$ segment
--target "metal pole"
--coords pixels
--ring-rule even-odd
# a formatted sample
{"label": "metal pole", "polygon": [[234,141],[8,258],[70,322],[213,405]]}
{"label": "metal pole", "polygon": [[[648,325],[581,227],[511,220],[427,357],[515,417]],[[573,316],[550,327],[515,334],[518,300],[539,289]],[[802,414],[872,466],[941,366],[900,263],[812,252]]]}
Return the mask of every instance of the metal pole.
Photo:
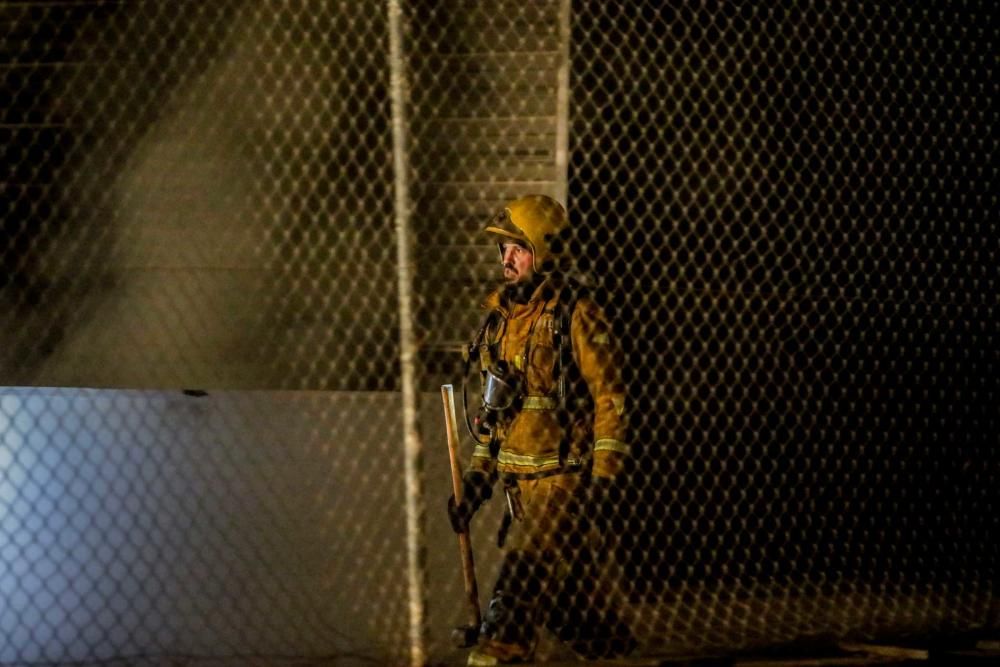
{"label": "metal pole", "polygon": [[427,642],[425,567],[424,505],[422,478],[423,448],[418,425],[416,381],[416,348],[413,327],[412,242],[410,224],[411,209],[409,187],[408,131],[406,113],[408,87],[403,49],[403,19],[400,0],[388,0],[388,11],[390,38],[390,88],[392,117],[395,211],[395,222],[397,243],[401,384],[405,462],[407,563],[411,666],[421,667],[427,663],[426,646]]}
{"label": "metal pole", "polygon": [[554,197],[568,208],[568,203],[569,121],[570,95],[570,52],[571,30],[571,0],[559,0],[559,60],[557,78],[556,123],[555,170],[555,188]]}

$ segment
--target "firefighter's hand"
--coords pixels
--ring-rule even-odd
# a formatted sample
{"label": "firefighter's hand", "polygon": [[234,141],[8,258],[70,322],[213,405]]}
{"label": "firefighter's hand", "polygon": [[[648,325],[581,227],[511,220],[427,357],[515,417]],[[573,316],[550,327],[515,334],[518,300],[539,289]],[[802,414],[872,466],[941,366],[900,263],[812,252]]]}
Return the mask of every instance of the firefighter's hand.
{"label": "firefighter's hand", "polygon": [[459,533],[468,532],[470,522],[472,517],[482,504],[492,496],[492,481],[487,474],[479,471],[471,470],[463,474],[462,485],[462,499],[456,502],[454,494],[448,499],[448,514],[454,532]]}

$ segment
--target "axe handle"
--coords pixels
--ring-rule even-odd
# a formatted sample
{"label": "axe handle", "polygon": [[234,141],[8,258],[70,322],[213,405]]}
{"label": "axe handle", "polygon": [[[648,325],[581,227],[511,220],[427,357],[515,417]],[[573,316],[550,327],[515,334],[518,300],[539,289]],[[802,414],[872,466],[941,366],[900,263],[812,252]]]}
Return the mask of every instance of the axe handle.
{"label": "axe handle", "polygon": [[[453,388],[451,384],[441,386],[453,487],[456,502],[460,501],[462,496],[462,471],[458,456],[458,431]],[[478,590],[475,573],[474,561],[469,532],[458,533],[458,539],[463,571],[469,624],[477,629],[481,623],[481,616]]]}

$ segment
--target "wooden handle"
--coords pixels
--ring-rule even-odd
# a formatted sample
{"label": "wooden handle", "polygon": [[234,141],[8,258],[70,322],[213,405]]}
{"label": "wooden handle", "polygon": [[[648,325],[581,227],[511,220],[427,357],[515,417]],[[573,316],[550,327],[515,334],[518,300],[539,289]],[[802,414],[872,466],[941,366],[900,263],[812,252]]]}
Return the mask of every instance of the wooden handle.
{"label": "wooden handle", "polygon": [[[462,471],[458,456],[458,447],[459,443],[456,412],[455,408],[453,386],[447,383],[441,387],[442,398],[443,402],[454,495],[457,503],[462,499]],[[473,555],[471,545],[469,532],[458,533],[459,548],[461,556],[464,579],[469,622],[472,627],[478,628],[481,623],[478,589],[476,581]]]}
{"label": "wooden handle", "polygon": [[456,411],[454,401],[453,385],[447,384],[441,387],[444,410],[448,448],[450,461],[454,495],[457,501],[461,499],[462,493],[462,473],[461,464],[458,457],[458,449],[459,445],[458,436]]}

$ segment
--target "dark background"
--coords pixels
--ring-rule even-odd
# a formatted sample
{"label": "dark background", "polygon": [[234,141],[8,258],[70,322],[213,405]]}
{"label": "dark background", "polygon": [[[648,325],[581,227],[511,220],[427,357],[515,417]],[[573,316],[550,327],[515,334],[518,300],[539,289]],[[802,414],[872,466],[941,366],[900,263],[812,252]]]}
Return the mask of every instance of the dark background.
{"label": "dark background", "polygon": [[988,3],[933,4],[928,8],[846,3],[790,10],[724,3],[636,10],[606,2],[578,15],[573,28],[573,144],[570,206],[580,267],[593,273],[626,349],[637,460],[628,488],[622,543],[640,593],[655,593],[684,581],[808,581],[835,588],[866,582],[890,592],[936,587],[991,590],[996,580],[998,374],[995,126],[994,13]]}

